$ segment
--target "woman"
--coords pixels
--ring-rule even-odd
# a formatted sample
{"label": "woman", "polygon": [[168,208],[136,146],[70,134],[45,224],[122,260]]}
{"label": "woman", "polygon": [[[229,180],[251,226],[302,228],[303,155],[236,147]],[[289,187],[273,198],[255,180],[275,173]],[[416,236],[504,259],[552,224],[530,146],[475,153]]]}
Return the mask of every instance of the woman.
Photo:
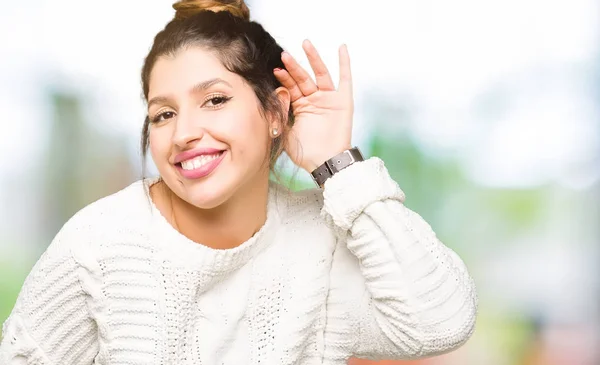
{"label": "woman", "polygon": [[[0,364],[345,364],[350,357],[378,359],[407,359],[436,355],[453,350],[465,342],[473,331],[476,313],[476,297],[473,283],[460,257],[439,242],[426,221],[403,205],[404,195],[378,158],[363,160],[358,150],[351,148],[353,102],[349,57],[346,47],[340,47],[340,80],[337,90],[315,48],[307,41],[303,46],[316,77],[316,81],[257,23],[249,20],[249,11],[242,1],[205,1],[176,2],[176,16],[156,37],[142,71],[143,90],[149,109],[143,129],[142,151],[149,149],[161,178],[142,180],[83,209],[65,224],[27,278],[15,306],[4,326]],[[312,174],[320,187],[294,194],[268,179],[270,170],[283,149],[297,165]]]}

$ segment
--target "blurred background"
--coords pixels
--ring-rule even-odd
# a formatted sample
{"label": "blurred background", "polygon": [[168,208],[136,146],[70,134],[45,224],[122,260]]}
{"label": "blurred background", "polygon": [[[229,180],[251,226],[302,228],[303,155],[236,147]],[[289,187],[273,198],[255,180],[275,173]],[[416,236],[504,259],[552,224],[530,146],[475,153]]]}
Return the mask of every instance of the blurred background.
{"label": "blurred background", "polygon": [[[380,156],[407,195],[407,206],[420,213],[434,228],[441,239],[463,257],[478,286],[480,309],[475,336],[462,348],[451,354],[414,362],[383,362],[379,364],[476,365],[577,365],[600,364],[600,248],[600,2],[593,0],[381,0],[371,3],[336,0],[248,0],[252,14],[284,47],[304,61],[300,42],[310,37],[337,78],[337,46],[347,42],[352,59],[355,84],[356,109],[354,140],[366,154]],[[139,137],[145,109],[139,80],[140,68],[154,36],[172,17],[171,1],[107,0],[100,2],[65,0],[1,1],[0,6],[0,107],[4,114],[0,139],[0,323],[9,315],[27,273],[60,228],[77,210],[99,198],[120,190],[141,176]],[[294,189],[313,186],[306,173],[299,173]],[[353,365],[375,364],[351,359]]]}

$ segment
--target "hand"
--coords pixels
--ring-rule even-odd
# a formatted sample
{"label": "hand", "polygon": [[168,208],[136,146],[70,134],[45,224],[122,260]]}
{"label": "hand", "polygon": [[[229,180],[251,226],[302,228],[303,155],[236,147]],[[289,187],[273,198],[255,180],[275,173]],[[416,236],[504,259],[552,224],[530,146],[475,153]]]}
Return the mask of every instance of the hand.
{"label": "hand", "polygon": [[286,69],[275,69],[274,74],[284,87],[288,89],[290,95],[292,110],[295,117],[295,123],[288,138],[285,151],[294,163],[310,173],[324,162],[347,149],[351,148],[351,141],[353,110],[353,102],[352,81],[349,54],[345,45],[339,48],[340,79],[337,91],[328,70],[314,46],[307,40],[303,42],[303,47],[316,78],[316,83],[308,73],[297,62],[288,52],[282,52],[282,60]]}

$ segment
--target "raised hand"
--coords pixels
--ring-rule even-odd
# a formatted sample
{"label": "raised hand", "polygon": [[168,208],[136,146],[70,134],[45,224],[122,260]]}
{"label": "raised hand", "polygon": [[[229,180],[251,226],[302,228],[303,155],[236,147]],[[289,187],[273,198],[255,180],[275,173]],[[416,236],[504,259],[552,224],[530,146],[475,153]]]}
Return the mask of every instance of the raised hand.
{"label": "raised hand", "polygon": [[349,55],[345,44],[339,48],[340,77],[337,91],[326,66],[310,41],[305,40],[302,45],[315,75],[316,81],[297,62],[288,52],[282,52],[282,61],[287,69],[275,69],[274,74],[281,84],[289,90],[292,108],[295,118],[295,122],[286,145],[286,152],[294,163],[310,173],[325,161],[351,147],[352,122],[353,118],[353,102],[352,79]]}

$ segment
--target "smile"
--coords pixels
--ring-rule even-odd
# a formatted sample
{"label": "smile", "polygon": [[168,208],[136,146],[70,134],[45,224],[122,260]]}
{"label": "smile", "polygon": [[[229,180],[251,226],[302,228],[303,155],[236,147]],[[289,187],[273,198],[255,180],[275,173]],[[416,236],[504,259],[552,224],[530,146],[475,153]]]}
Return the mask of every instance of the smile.
{"label": "smile", "polygon": [[177,169],[182,177],[189,179],[197,179],[202,178],[212,173],[220,165],[228,151],[221,151],[216,153],[205,154],[188,159],[175,164],[176,169]]}
{"label": "smile", "polygon": [[213,161],[221,156],[222,152],[210,155],[203,155],[181,162],[182,169],[187,171],[191,170],[198,169]]}

